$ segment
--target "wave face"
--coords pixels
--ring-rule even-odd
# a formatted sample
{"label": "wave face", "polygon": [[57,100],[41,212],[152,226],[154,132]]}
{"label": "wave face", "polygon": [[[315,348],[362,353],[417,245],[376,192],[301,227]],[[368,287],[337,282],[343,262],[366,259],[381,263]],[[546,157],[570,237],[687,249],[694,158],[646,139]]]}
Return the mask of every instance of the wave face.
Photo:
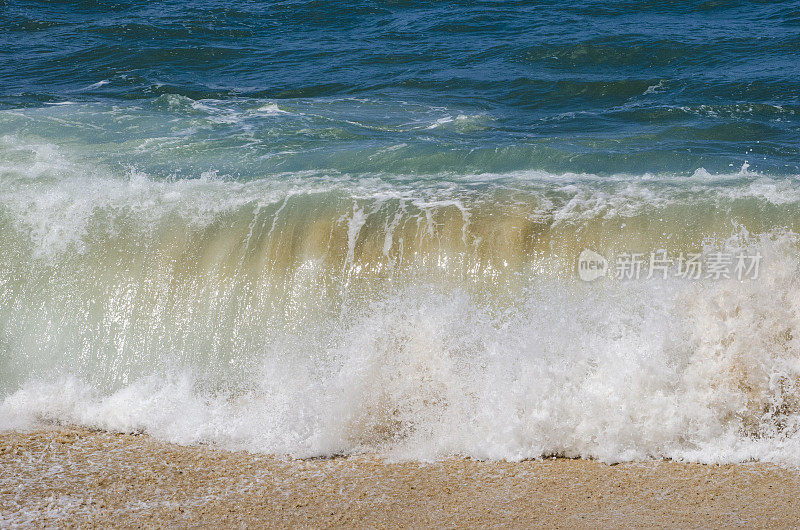
{"label": "wave face", "polygon": [[[794,464],[800,461],[798,336],[800,183],[795,177],[770,178],[747,170],[716,176],[701,170],[688,177],[523,173],[417,177],[306,172],[239,180],[209,174],[199,179],[159,179],[134,170],[120,174],[51,144],[31,144],[6,135],[0,184],[0,344],[1,426],[19,429],[50,420],[128,432],[145,432],[179,443],[213,442],[228,447],[306,456],[375,451],[406,458],[438,458],[453,454],[511,459],[559,455],[599,458],[608,461],[664,457],[714,462],[758,459]],[[601,280],[589,283],[578,280],[575,261],[585,247],[609,256],[615,252],[737,252],[763,256],[763,266],[755,278]]]}
{"label": "wave face", "polygon": [[[800,465],[800,290],[800,117],[799,21],[796,3],[534,2],[314,2],[262,3],[201,0],[152,6],[142,2],[0,2],[0,169],[0,429],[21,429],[52,422],[148,434],[167,440],[304,456],[375,452],[399,458],[435,459],[455,455],[512,460],[557,455],[616,461],[663,457],[708,462],[768,461]],[[686,278],[677,263],[661,275],[582,281],[580,260],[587,249],[613,269],[624,255],[759,257],[760,269],[747,276]]]}

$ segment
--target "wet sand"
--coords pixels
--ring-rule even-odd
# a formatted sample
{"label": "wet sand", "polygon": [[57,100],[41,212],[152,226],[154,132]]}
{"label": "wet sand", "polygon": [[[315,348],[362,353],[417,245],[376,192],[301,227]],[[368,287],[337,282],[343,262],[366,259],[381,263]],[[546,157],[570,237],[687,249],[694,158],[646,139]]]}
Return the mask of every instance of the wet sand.
{"label": "wet sand", "polygon": [[54,428],[25,433],[0,433],[0,525],[77,526],[313,526],[537,526],[787,526],[800,524],[800,473],[761,463],[715,466],[669,462],[630,463],[613,466],[586,460],[553,459],[512,463],[455,459],[429,464],[413,462],[389,463],[373,456],[296,460],[204,447],[181,447],[141,436],[95,432],[71,428]]}

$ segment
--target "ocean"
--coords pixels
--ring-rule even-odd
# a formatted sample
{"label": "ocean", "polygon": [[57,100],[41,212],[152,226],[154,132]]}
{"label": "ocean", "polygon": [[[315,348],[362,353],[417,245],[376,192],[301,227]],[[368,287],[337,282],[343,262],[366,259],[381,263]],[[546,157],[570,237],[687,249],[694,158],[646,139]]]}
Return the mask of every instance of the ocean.
{"label": "ocean", "polygon": [[604,1],[253,1],[0,0],[0,269],[0,430],[21,430],[53,424],[149,435],[161,440],[302,457],[373,453],[399,459],[438,460],[452,456],[507,460],[563,456],[615,462],[660,459],[713,463],[760,461],[800,466],[800,3],[794,1],[616,2]]}

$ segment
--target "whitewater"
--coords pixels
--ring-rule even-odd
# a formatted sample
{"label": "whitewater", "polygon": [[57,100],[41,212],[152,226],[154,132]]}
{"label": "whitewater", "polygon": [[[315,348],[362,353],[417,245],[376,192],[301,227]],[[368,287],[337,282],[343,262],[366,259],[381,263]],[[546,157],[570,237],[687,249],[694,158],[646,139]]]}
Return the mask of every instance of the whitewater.
{"label": "whitewater", "polygon": [[[800,463],[798,235],[793,229],[800,197],[800,180],[756,174],[745,167],[727,174],[597,176],[593,174],[529,172],[429,178],[312,172],[243,181],[207,173],[195,179],[158,179],[132,168],[123,173],[83,162],[66,148],[5,136],[0,183],[0,309],[2,364],[0,428],[21,429],[52,423],[150,435],[179,444],[214,443],[223,447],[304,457],[375,452],[394,458],[433,460],[453,455],[512,460],[557,456],[595,458],[608,462],[658,458],[705,462],[768,461],[793,466]],[[764,260],[757,278],[685,279],[674,277],[582,282],[576,273],[577,255],[585,247],[602,253],[658,249],[758,253]]]}

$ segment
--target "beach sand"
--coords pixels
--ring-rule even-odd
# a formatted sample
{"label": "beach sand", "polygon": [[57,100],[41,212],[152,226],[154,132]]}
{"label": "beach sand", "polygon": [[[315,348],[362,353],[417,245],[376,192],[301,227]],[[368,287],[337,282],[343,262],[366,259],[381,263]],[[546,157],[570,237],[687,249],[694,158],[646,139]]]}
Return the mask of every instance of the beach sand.
{"label": "beach sand", "polygon": [[391,462],[369,455],[321,459],[289,460],[274,456],[228,451],[205,446],[185,447],[161,442],[144,435],[115,434],[71,428],[51,428],[28,432],[0,433],[0,527],[32,523],[39,526],[294,526],[554,526],[784,526],[800,524],[800,472],[765,464],[707,465],[667,462],[627,463],[613,466],[589,460],[552,459],[512,463],[456,458],[437,463]]}

